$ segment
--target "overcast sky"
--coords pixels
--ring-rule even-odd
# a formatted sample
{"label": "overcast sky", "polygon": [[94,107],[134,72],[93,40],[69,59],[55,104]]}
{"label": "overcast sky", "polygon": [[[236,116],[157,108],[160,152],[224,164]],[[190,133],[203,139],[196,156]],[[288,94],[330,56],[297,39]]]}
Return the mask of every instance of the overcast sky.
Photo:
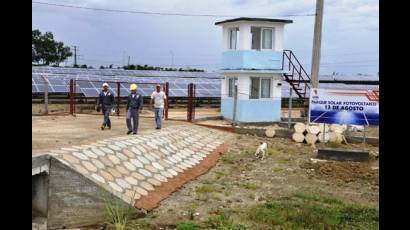
{"label": "overcast sky", "polygon": [[[97,68],[102,65],[122,66],[127,63],[127,57],[131,56],[131,64],[145,64],[157,66],[171,66],[173,56],[174,67],[183,67],[200,68],[215,72],[220,66],[222,47],[221,43],[222,35],[221,28],[213,23],[228,18],[166,16],[123,13],[115,13],[41,5],[32,3],[32,28],[43,32],[52,31],[56,40],[63,41],[66,45],[79,47],[79,63],[93,66]],[[314,16],[285,17],[277,17],[292,14],[311,14],[315,12],[315,0],[154,0],[63,0],[59,1],[39,0],[41,2],[109,9],[173,13],[226,15],[256,17],[273,17],[291,19],[295,22],[285,26],[284,48],[293,50],[310,74],[311,56],[313,40]],[[321,74],[330,74],[334,72],[349,74],[361,73],[374,75],[378,73],[379,49],[379,0],[325,0],[322,39]],[[74,60],[70,58],[66,64],[71,66]]]}

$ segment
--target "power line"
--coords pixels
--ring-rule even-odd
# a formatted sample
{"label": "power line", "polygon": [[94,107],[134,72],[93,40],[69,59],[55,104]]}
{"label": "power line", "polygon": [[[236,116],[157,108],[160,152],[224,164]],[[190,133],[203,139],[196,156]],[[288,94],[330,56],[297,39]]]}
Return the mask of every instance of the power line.
{"label": "power line", "polygon": [[363,60],[351,61],[339,62],[335,62],[321,63],[325,65],[341,64],[352,63],[352,64],[359,63],[359,64],[362,63],[372,62],[376,62],[380,61],[376,59],[374,60]]}
{"label": "power line", "polygon": [[[243,16],[233,15],[226,15],[204,14],[196,14],[174,13],[157,12],[143,11],[121,10],[115,9],[97,8],[91,7],[87,7],[71,5],[60,4],[43,2],[32,1],[32,3],[36,4],[54,6],[69,8],[82,9],[90,10],[107,12],[116,13],[124,13],[141,14],[152,15],[173,16],[182,16],[203,17],[219,17],[217,18],[224,17],[241,17]],[[276,17],[286,17],[307,16],[315,16],[315,14],[291,14],[287,15],[281,15]]]}

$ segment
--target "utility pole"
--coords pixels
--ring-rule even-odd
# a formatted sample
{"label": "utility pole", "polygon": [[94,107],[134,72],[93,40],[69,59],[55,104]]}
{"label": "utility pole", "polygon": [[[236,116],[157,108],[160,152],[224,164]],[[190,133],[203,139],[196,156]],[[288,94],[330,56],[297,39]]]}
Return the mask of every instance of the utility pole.
{"label": "utility pole", "polygon": [[324,0],[316,0],[316,10],[315,23],[314,30],[313,47],[312,58],[311,79],[311,83],[313,88],[318,88],[319,80],[320,55],[321,53],[321,34],[322,30],[323,12]]}
{"label": "utility pole", "polygon": [[77,46],[74,46],[74,66],[77,66]]}
{"label": "utility pole", "polygon": [[130,56],[128,56],[128,65],[126,66],[130,66]]}
{"label": "utility pole", "polygon": [[237,89],[238,91],[237,85],[234,79],[234,93],[233,97],[234,95],[233,111],[233,117],[232,121],[233,120],[232,124],[233,128],[236,124],[236,118],[237,102],[237,96],[238,94]]}

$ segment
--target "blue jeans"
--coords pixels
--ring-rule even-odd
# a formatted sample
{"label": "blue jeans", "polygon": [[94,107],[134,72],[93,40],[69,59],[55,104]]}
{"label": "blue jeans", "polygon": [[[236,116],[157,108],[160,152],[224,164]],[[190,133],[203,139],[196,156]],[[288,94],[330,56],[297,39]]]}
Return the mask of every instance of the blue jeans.
{"label": "blue jeans", "polygon": [[110,116],[111,108],[112,107],[107,106],[103,106],[102,112],[104,116],[104,117],[103,121],[102,126],[107,127],[105,126],[111,127],[111,122],[109,116]]}
{"label": "blue jeans", "polygon": [[156,126],[157,128],[161,128],[161,127],[163,108],[155,108],[155,118]]}
{"label": "blue jeans", "polygon": [[[129,131],[133,131],[131,132],[137,133],[139,124],[139,110],[137,109],[129,108],[127,112],[126,118],[126,122],[128,130]],[[132,119],[133,125],[133,127],[131,123],[131,119]]]}

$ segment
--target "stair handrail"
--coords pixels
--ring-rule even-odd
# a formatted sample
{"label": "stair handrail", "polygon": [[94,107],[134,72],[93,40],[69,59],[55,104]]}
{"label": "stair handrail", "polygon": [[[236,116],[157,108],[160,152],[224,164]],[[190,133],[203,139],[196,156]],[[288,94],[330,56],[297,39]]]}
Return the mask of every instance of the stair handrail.
{"label": "stair handrail", "polygon": [[[303,73],[307,76],[308,80],[311,80],[309,75],[308,75],[306,71],[301,64],[297,58],[294,54],[292,50],[283,50],[284,55],[288,58],[289,62],[292,63],[292,64],[295,69],[295,64],[294,64],[291,59],[293,55],[293,57],[296,61],[299,66],[300,66],[301,70],[303,70]],[[297,72],[300,74],[302,74],[302,72],[300,71]],[[289,52],[289,56],[285,53],[288,52]]]}

